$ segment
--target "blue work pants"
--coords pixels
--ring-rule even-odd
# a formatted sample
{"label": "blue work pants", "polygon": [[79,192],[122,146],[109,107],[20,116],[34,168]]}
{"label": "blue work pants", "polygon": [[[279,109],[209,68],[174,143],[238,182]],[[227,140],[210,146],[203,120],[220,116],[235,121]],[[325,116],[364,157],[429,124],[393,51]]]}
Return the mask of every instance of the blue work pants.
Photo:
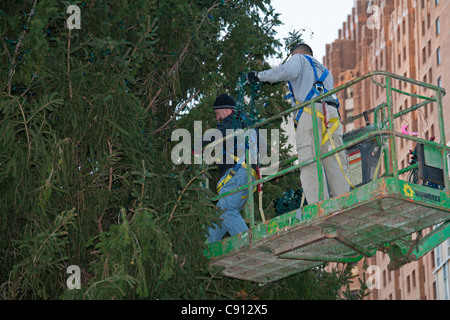
{"label": "blue work pants", "polygon": [[[248,196],[248,188],[242,191],[219,199],[217,206],[220,211],[218,212],[224,212],[219,216],[223,220],[220,225],[214,224],[208,231],[208,242],[213,243],[221,240],[227,232],[232,236],[242,233],[248,230],[248,228],[240,212],[247,200]],[[241,167],[232,178],[220,190],[219,195],[226,193],[247,184],[247,170],[243,167]],[[229,175],[230,169],[224,175],[220,180],[218,186]]]}

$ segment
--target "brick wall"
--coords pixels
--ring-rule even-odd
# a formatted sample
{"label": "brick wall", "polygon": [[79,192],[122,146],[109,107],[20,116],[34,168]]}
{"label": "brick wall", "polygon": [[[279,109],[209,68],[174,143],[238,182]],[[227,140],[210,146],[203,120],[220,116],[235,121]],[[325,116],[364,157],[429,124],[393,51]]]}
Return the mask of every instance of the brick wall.
{"label": "brick wall", "polygon": [[[336,88],[371,71],[381,70],[446,88],[450,88],[450,59],[445,58],[450,51],[450,0],[356,0],[354,8],[338,33],[338,39],[326,46],[326,54],[323,61],[333,75]],[[416,262],[403,267],[398,271],[387,271],[389,260],[387,255],[380,252],[367,260],[365,264],[378,266],[381,271],[379,289],[371,292],[367,299],[372,300],[431,300],[436,299],[436,277],[433,273],[435,266],[433,252]],[[353,88],[352,92],[340,92],[339,96],[342,108],[341,114],[344,119],[371,109],[386,101],[384,90],[372,81],[365,81]],[[429,139],[433,136],[440,142],[437,107],[433,104],[395,120],[396,131],[403,126],[407,126],[411,132],[419,132],[419,137]],[[410,158],[409,150],[413,149],[413,142],[398,138],[398,161],[400,169],[408,166]],[[393,98],[394,113],[419,103],[417,98],[396,94]],[[430,97],[432,91],[420,89],[404,82],[394,81],[392,84],[394,88]],[[443,117],[446,129],[445,136],[450,139],[450,113],[445,111],[449,103],[449,96],[443,98],[444,113]],[[347,131],[366,125],[362,119],[354,124],[346,126]],[[363,262],[354,267],[362,276]],[[380,27],[374,27],[373,22],[379,16]],[[374,80],[383,83],[383,77],[375,77]],[[373,6],[377,11],[368,11],[369,6]]]}

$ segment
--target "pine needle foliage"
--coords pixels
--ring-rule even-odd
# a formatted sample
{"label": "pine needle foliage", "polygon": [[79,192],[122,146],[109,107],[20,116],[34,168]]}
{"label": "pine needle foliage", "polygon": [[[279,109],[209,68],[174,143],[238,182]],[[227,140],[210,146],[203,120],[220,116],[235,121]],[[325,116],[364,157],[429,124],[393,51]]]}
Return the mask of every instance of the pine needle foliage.
{"label": "pine needle foliage", "polygon": [[[214,168],[189,165],[175,166],[171,160],[171,133],[178,128],[192,128],[193,120],[202,121],[205,130],[215,126],[211,105],[217,95],[224,93],[235,95],[235,84],[243,72],[266,69],[265,57],[275,54],[280,47],[272,27],[281,23],[268,0],[149,0],[101,1],[20,0],[0,2],[0,298],[5,299],[231,299],[240,297],[237,293],[247,290],[250,284],[224,278],[218,269],[211,268],[203,255],[207,227],[218,220],[211,198],[215,193],[205,183],[205,176],[213,178]],[[283,85],[266,87],[260,97],[265,107],[263,117],[268,117],[286,108]],[[67,269],[71,264],[81,268],[81,290],[67,290]],[[71,4],[80,7],[81,29],[69,29],[67,23],[71,13],[66,10]],[[275,187],[279,196],[282,188]]]}

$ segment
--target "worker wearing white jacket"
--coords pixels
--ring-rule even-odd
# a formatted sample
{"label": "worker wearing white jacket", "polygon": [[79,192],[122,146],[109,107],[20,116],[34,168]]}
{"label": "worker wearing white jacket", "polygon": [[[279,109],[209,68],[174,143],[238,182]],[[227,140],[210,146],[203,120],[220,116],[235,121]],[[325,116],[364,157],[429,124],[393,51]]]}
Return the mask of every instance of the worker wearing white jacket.
{"label": "worker wearing white jacket", "polygon": [[[313,57],[312,49],[307,44],[301,44],[292,51],[290,59],[281,66],[262,72],[251,72],[247,74],[247,82],[251,84],[259,82],[266,82],[273,83],[283,81],[288,81],[291,93],[288,97],[292,98],[292,106],[296,106],[329,91],[334,88],[334,81],[332,76],[326,68]],[[335,96],[331,96],[316,104],[316,108],[319,120],[319,139],[321,146],[321,155],[343,145],[343,128],[340,122],[338,109],[339,103]],[[324,170],[323,174],[324,180],[324,200],[329,199],[330,193],[333,198],[349,192],[350,186],[346,174],[348,166],[348,160],[344,150],[335,156],[329,157],[322,161]],[[297,149],[299,164],[315,158],[314,136],[313,131],[312,112],[308,106],[294,113]],[[319,186],[317,165],[314,163],[301,168],[300,179],[308,204],[319,202]]]}

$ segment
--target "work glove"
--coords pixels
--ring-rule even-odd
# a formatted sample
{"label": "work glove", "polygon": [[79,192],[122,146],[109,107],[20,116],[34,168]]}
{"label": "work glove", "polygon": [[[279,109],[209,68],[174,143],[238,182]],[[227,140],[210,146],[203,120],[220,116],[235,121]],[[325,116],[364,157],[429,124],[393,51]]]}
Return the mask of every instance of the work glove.
{"label": "work glove", "polygon": [[257,72],[256,72],[253,71],[246,74],[246,84],[252,85],[260,82],[260,80]]}

